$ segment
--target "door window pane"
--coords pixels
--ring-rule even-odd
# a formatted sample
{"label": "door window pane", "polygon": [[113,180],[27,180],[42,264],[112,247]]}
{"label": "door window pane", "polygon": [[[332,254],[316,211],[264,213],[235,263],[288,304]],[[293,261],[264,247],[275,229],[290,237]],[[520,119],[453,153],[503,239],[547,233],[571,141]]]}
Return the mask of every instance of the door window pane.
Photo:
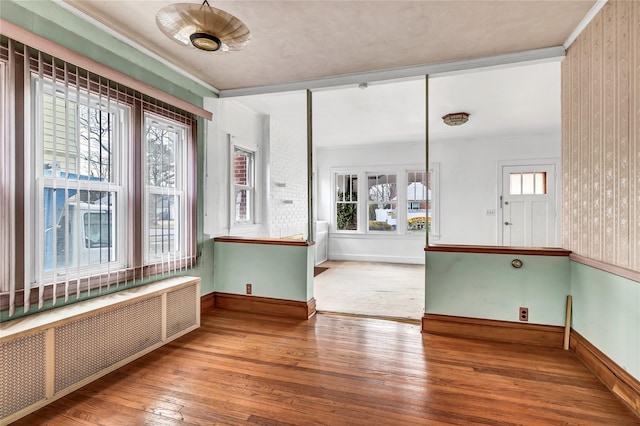
{"label": "door window pane", "polygon": [[509,177],[510,181],[509,192],[510,195],[542,195],[547,194],[546,172],[519,172],[517,173],[510,173]]}

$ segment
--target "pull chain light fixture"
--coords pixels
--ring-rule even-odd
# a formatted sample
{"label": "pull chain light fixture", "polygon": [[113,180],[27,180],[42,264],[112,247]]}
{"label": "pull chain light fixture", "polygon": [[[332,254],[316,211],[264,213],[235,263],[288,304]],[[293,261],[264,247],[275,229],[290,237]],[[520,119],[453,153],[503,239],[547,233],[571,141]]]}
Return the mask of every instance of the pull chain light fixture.
{"label": "pull chain light fixture", "polygon": [[207,0],[203,1],[202,5],[191,3],[178,3],[166,6],[159,11],[156,16],[156,23],[159,28],[166,36],[182,45],[194,47],[201,50],[210,52],[219,51],[230,51],[239,50],[248,44],[251,38],[251,32],[245,24],[234,16],[222,10],[210,6]]}

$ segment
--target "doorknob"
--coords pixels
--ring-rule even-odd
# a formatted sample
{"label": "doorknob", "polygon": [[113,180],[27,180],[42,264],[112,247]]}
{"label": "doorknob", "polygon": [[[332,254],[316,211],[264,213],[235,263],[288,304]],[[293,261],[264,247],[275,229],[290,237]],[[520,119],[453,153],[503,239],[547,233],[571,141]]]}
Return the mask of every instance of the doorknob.
{"label": "doorknob", "polygon": [[506,222],[505,220],[504,225],[511,225],[513,224],[507,221]]}

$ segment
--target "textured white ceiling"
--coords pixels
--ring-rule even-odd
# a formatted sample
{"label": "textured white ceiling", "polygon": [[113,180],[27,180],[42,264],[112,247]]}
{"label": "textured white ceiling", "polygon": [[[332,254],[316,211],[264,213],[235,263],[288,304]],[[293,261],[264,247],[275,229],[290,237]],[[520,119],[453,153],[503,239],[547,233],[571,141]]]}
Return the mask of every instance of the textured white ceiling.
{"label": "textured white ceiling", "polygon": [[136,0],[63,0],[68,4],[103,23],[217,89],[243,88],[394,68],[510,53],[561,45],[593,6],[596,0],[559,0],[517,1],[513,0],[453,1],[215,1],[211,5],[233,14],[245,22],[252,31],[252,41],[243,51],[207,53],[181,46],[164,36],[156,26],[154,17],[159,9],[176,1]]}

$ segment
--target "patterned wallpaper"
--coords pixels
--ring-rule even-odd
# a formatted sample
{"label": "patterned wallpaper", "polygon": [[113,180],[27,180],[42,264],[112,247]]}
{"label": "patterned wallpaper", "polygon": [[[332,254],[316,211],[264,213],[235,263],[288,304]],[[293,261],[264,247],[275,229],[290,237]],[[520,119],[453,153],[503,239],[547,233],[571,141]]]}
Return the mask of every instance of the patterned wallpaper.
{"label": "patterned wallpaper", "polygon": [[584,256],[640,272],[640,1],[610,0],[569,48],[562,66],[562,121],[563,247]]}

